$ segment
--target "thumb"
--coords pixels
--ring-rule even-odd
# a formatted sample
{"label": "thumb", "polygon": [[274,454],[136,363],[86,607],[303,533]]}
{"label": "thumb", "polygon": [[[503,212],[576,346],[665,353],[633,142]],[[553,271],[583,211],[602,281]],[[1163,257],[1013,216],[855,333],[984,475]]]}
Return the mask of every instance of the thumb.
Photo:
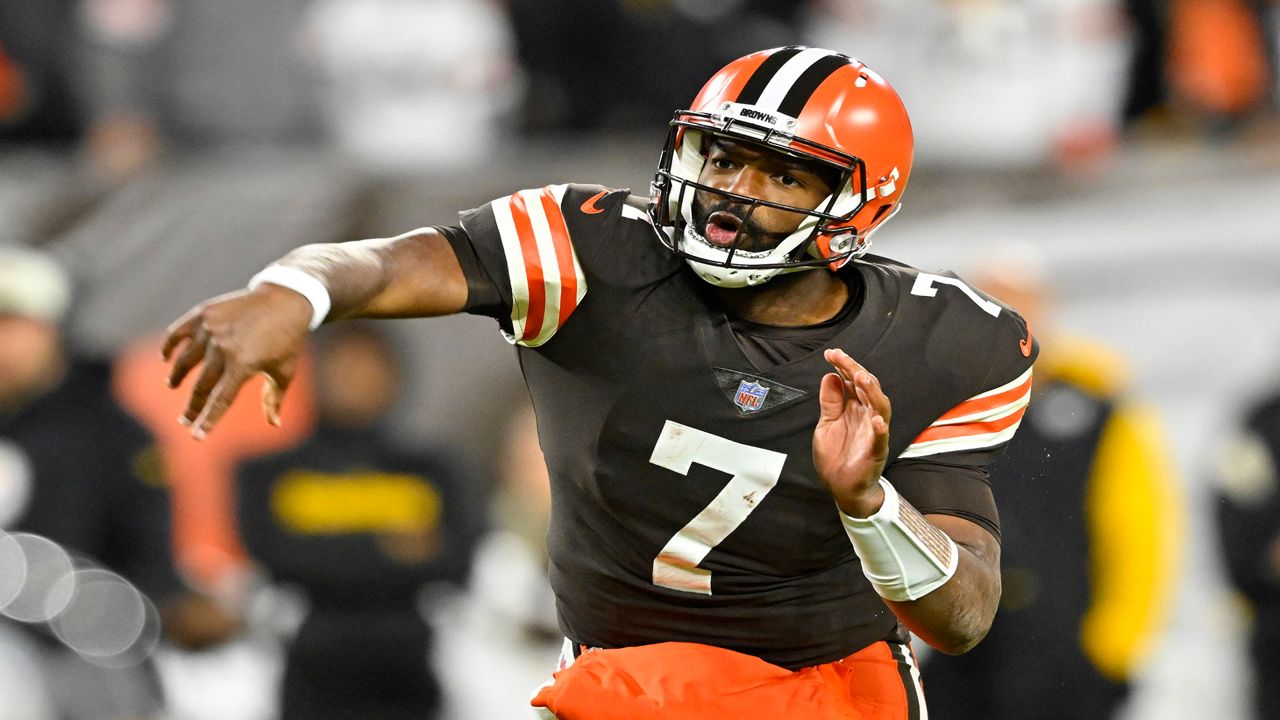
{"label": "thumb", "polygon": [[820,413],[819,422],[830,422],[836,420],[843,414],[845,402],[843,381],[837,373],[827,373],[821,380],[819,391],[819,401]]}
{"label": "thumb", "polygon": [[282,422],[280,413],[285,393],[294,375],[296,368],[296,362],[290,362],[279,368],[262,372],[264,379],[261,394],[261,398],[263,413],[269,423],[276,427],[280,427]]}
{"label": "thumb", "polygon": [[883,461],[888,457],[890,435],[888,423],[883,415],[876,415],[872,421],[872,426],[874,434],[874,438],[872,452],[872,456],[878,460]]}

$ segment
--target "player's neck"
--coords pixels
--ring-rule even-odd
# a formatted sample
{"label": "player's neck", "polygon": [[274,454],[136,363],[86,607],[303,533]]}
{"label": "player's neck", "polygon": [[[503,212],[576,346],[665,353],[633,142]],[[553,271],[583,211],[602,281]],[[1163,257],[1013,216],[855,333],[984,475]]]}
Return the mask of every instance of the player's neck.
{"label": "player's neck", "polygon": [[759,324],[782,327],[795,327],[819,324],[836,316],[848,301],[849,293],[848,285],[834,273],[823,269],[815,269],[780,275],[761,285],[747,288],[720,289],[716,292],[730,315]]}

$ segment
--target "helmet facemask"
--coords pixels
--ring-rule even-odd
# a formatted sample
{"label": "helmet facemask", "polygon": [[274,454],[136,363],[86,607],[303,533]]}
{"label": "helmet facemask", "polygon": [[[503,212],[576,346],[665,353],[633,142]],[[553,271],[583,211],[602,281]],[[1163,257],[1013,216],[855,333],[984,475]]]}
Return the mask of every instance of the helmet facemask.
{"label": "helmet facemask", "polygon": [[[650,213],[665,245],[688,262],[693,270],[706,281],[725,288],[759,285],[780,273],[823,267],[836,268],[867,251],[867,237],[846,223],[866,204],[866,165],[858,158],[739,116],[744,106],[726,102],[722,114],[682,111],[674,117],[655,179]],[[721,190],[698,181],[707,160],[703,144],[717,137],[748,144],[839,172],[833,192],[812,208],[797,207]],[[704,237],[703,228],[694,222],[694,199],[697,192],[714,199],[712,208],[724,199],[745,210],[739,217],[737,233],[729,245],[715,245]],[[805,216],[798,226],[771,249],[750,249],[750,236],[746,231],[759,208],[772,208]],[[772,113],[774,123],[795,122]]]}

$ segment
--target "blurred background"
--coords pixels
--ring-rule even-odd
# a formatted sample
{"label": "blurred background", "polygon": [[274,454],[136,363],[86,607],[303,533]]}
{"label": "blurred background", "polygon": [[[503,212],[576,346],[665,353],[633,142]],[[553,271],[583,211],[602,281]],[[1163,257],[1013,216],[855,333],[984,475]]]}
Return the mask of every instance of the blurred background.
{"label": "blurred background", "polygon": [[[1280,3],[1263,0],[5,0],[0,3],[0,251],[0,329],[0,718],[523,718],[528,695],[550,673],[559,649],[541,545],[546,485],[513,352],[489,320],[465,317],[385,323],[344,336],[323,332],[275,430],[258,417],[255,387],[207,443],[194,443],[176,423],[184,393],[165,389],[158,333],[195,302],[241,286],[262,266],[299,244],[383,236],[455,221],[456,213],[518,189],[562,182],[601,183],[646,195],[671,112],[688,105],[704,80],[728,60],[761,48],[804,43],[849,52],[898,88],[916,125],[917,161],[903,212],[876,240],[876,252],[928,269],[949,268],[976,279],[998,262],[1014,262],[1052,312],[1052,336],[1083,338],[1101,350],[1087,396],[1142,405],[1159,454],[1160,502],[1131,650],[1095,667],[1118,686],[1116,718],[1254,718],[1253,697],[1275,683],[1256,622],[1280,601],[1280,510],[1223,529],[1216,509],[1225,497],[1251,508],[1277,492],[1272,460],[1234,445],[1247,410],[1280,383],[1280,85],[1276,74]],[[1250,595],[1223,558],[1243,535],[1259,535],[1261,591]],[[1073,615],[1061,630],[1025,633],[1042,657],[1098,634]],[[1099,521],[1079,507],[1060,514],[1091,534]],[[1084,546],[1091,558],[1138,552],[1115,544]],[[1020,481],[1032,488],[1050,476],[1027,470]],[[1062,557],[1031,559],[1050,574]]]}

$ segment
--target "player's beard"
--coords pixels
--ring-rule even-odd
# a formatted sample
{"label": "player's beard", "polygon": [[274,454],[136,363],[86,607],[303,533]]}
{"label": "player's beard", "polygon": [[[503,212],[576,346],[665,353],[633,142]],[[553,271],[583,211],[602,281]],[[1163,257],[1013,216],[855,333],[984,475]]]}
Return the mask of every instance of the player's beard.
{"label": "player's beard", "polygon": [[[791,233],[769,231],[758,222],[755,214],[750,212],[750,206],[728,198],[724,198],[710,204],[704,204],[703,199],[707,193],[699,192],[695,194],[691,209],[692,227],[698,237],[710,245],[727,251],[734,248],[740,251],[751,252],[764,252],[776,247]],[[740,223],[737,240],[731,245],[723,246],[715,245],[706,239],[706,228],[711,216],[718,212],[725,212],[737,218]]]}

